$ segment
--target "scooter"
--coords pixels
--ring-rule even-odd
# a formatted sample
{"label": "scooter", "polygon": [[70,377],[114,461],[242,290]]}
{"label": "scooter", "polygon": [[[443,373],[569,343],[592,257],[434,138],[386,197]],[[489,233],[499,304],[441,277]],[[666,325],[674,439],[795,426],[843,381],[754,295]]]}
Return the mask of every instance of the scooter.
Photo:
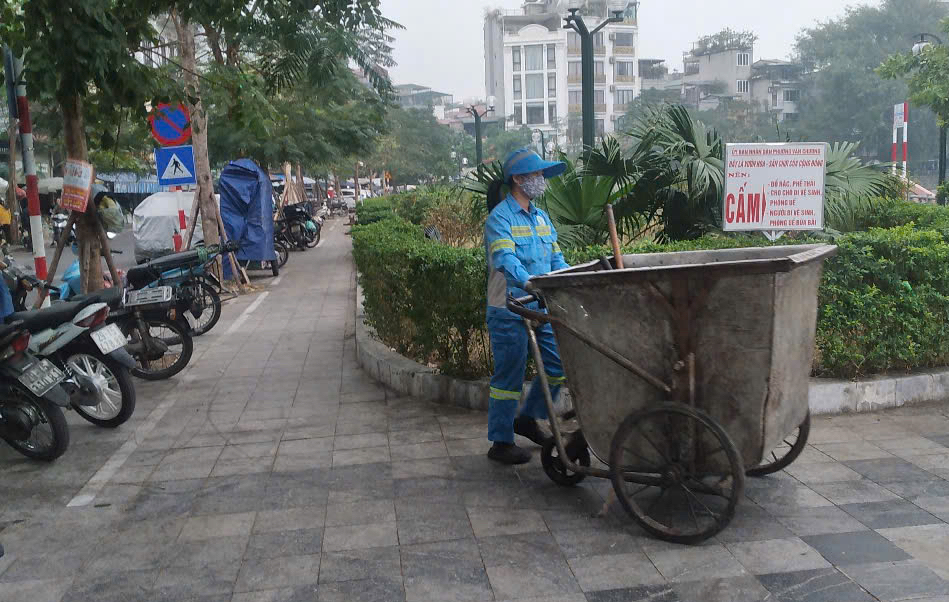
{"label": "scooter", "polygon": [[[58,242],[68,222],[68,214],[57,212],[51,216],[51,222],[53,235],[52,240],[52,245],[55,246]],[[68,238],[67,237],[66,244],[71,244],[76,241],[75,232],[75,227],[73,227]]]}
{"label": "scooter", "polygon": [[66,374],[49,360],[37,358],[29,352],[30,335],[19,322],[0,327],[0,438],[22,454],[33,459],[52,461],[64,454],[69,445],[69,432],[62,409],[70,406],[70,396],[63,386]]}
{"label": "scooter", "polygon": [[98,426],[114,428],[126,422],[135,410],[136,394],[129,371],[137,366],[135,360],[124,348],[128,342],[121,329],[114,324],[105,324],[110,312],[108,304],[85,301],[58,303],[49,308],[11,313],[3,319],[7,323],[19,323],[31,333],[30,350],[33,354],[51,361],[66,374],[66,383],[72,387],[70,398],[72,406],[81,417]]}

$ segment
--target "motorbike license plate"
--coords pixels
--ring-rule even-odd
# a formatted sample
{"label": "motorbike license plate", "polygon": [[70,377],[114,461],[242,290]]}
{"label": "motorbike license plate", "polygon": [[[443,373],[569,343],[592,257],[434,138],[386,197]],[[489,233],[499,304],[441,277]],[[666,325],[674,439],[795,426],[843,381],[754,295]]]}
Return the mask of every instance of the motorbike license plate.
{"label": "motorbike license plate", "polygon": [[32,365],[28,370],[19,376],[18,380],[30,390],[35,396],[41,397],[56,385],[64,380],[65,374],[48,360],[44,359]]}
{"label": "motorbike license plate", "polygon": [[114,324],[109,324],[91,333],[91,336],[98,348],[103,354],[108,354],[126,345],[127,339],[118,326]]}
{"label": "motorbike license plate", "polygon": [[172,298],[172,288],[167,286],[162,286],[158,287],[130,291],[127,294],[125,304],[126,307],[169,302]]}

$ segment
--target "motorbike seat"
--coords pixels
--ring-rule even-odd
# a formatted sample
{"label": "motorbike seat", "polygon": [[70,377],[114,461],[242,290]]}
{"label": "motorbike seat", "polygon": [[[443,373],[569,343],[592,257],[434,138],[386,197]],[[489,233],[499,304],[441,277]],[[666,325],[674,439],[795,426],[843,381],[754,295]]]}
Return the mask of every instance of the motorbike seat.
{"label": "motorbike seat", "polygon": [[127,271],[126,276],[129,284],[134,288],[141,288],[150,284],[160,278],[162,273],[174,269],[192,266],[197,266],[203,263],[201,256],[198,251],[194,250],[161,257],[131,268]]}
{"label": "motorbike seat", "polygon": [[82,302],[103,303],[107,304],[110,308],[114,308],[120,305],[124,289],[117,287],[111,287],[87,294],[75,296],[70,299],[71,302]]}
{"label": "motorbike seat", "polygon": [[96,301],[89,299],[82,301],[57,303],[48,308],[12,313],[5,317],[4,322],[8,324],[18,321],[22,321],[24,327],[32,333],[39,332],[48,328],[53,328],[73,319],[82,309]]}

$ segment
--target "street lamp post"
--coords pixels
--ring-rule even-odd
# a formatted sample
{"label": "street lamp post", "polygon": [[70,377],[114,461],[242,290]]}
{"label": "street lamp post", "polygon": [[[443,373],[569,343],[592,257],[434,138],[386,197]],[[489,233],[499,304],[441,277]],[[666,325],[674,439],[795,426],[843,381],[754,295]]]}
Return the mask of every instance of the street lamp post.
{"label": "street lamp post", "polygon": [[[946,175],[946,166],[947,126],[944,122],[940,127],[939,140],[938,171],[938,184],[943,185]],[[912,52],[914,56],[919,56],[925,49],[933,43],[941,45],[944,43],[938,36],[927,33],[919,33],[919,38],[912,47]],[[941,120],[943,116],[939,116]]]}
{"label": "street lamp post", "polygon": [[467,110],[474,118],[475,123],[476,151],[477,162],[480,167],[483,161],[483,154],[481,134],[481,128],[482,118],[495,110],[495,97],[491,96],[487,100],[488,107],[484,113],[479,112],[477,108],[472,104]]}
{"label": "street lamp post", "polygon": [[539,146],[542,159],[546,160],[547,155],[546,152],[546,146],[545,135],[543,131],[539,129],[534,129],[533,134],[538,136],[532,136],[532,140],[535,146]]}
{"label": "street lamp post", "polygon": [[570,8],[568,16],[564,18],[565,22],[564,28],[575,31],[579,35],[581,42],[582,65],[581,69],[582,89],[582,119],[583,145],[585,150],[593,147],[595,136],[594,107],[594,49],[593,42],[595,34],[602,30],[608,23],[623,22],[623,10],[612,11],[614,16],[607,19],[591,31],[587,27],[582,16],[578,14],[579,8]]}

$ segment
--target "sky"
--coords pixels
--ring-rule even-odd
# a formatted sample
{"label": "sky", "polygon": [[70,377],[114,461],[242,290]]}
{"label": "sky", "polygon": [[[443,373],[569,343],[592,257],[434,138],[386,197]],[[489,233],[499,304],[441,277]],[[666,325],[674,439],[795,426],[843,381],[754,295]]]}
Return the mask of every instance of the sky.
{"label": "sky", "polygon": [[[641,0],[639,14],[640,58],[664,58],[670,70],[682,70],[681,56],[699,36],[718,32],[725,27],[740,30],[754,30],[759,37],[755,50],[755,59],[785,59],[792,52],[795,39],[800,30],[843,15],[846,7],[858,4],[878,4],[877,0]],[[398,64],[389,71],[394,84],[415,83],[454,95],[457,100],[484,96],[483,14],[487,8],[517,9],[522,5],[521,0],[381,0],[383,14],[405,26],[405,30],[395,32],[394,58]]]}

